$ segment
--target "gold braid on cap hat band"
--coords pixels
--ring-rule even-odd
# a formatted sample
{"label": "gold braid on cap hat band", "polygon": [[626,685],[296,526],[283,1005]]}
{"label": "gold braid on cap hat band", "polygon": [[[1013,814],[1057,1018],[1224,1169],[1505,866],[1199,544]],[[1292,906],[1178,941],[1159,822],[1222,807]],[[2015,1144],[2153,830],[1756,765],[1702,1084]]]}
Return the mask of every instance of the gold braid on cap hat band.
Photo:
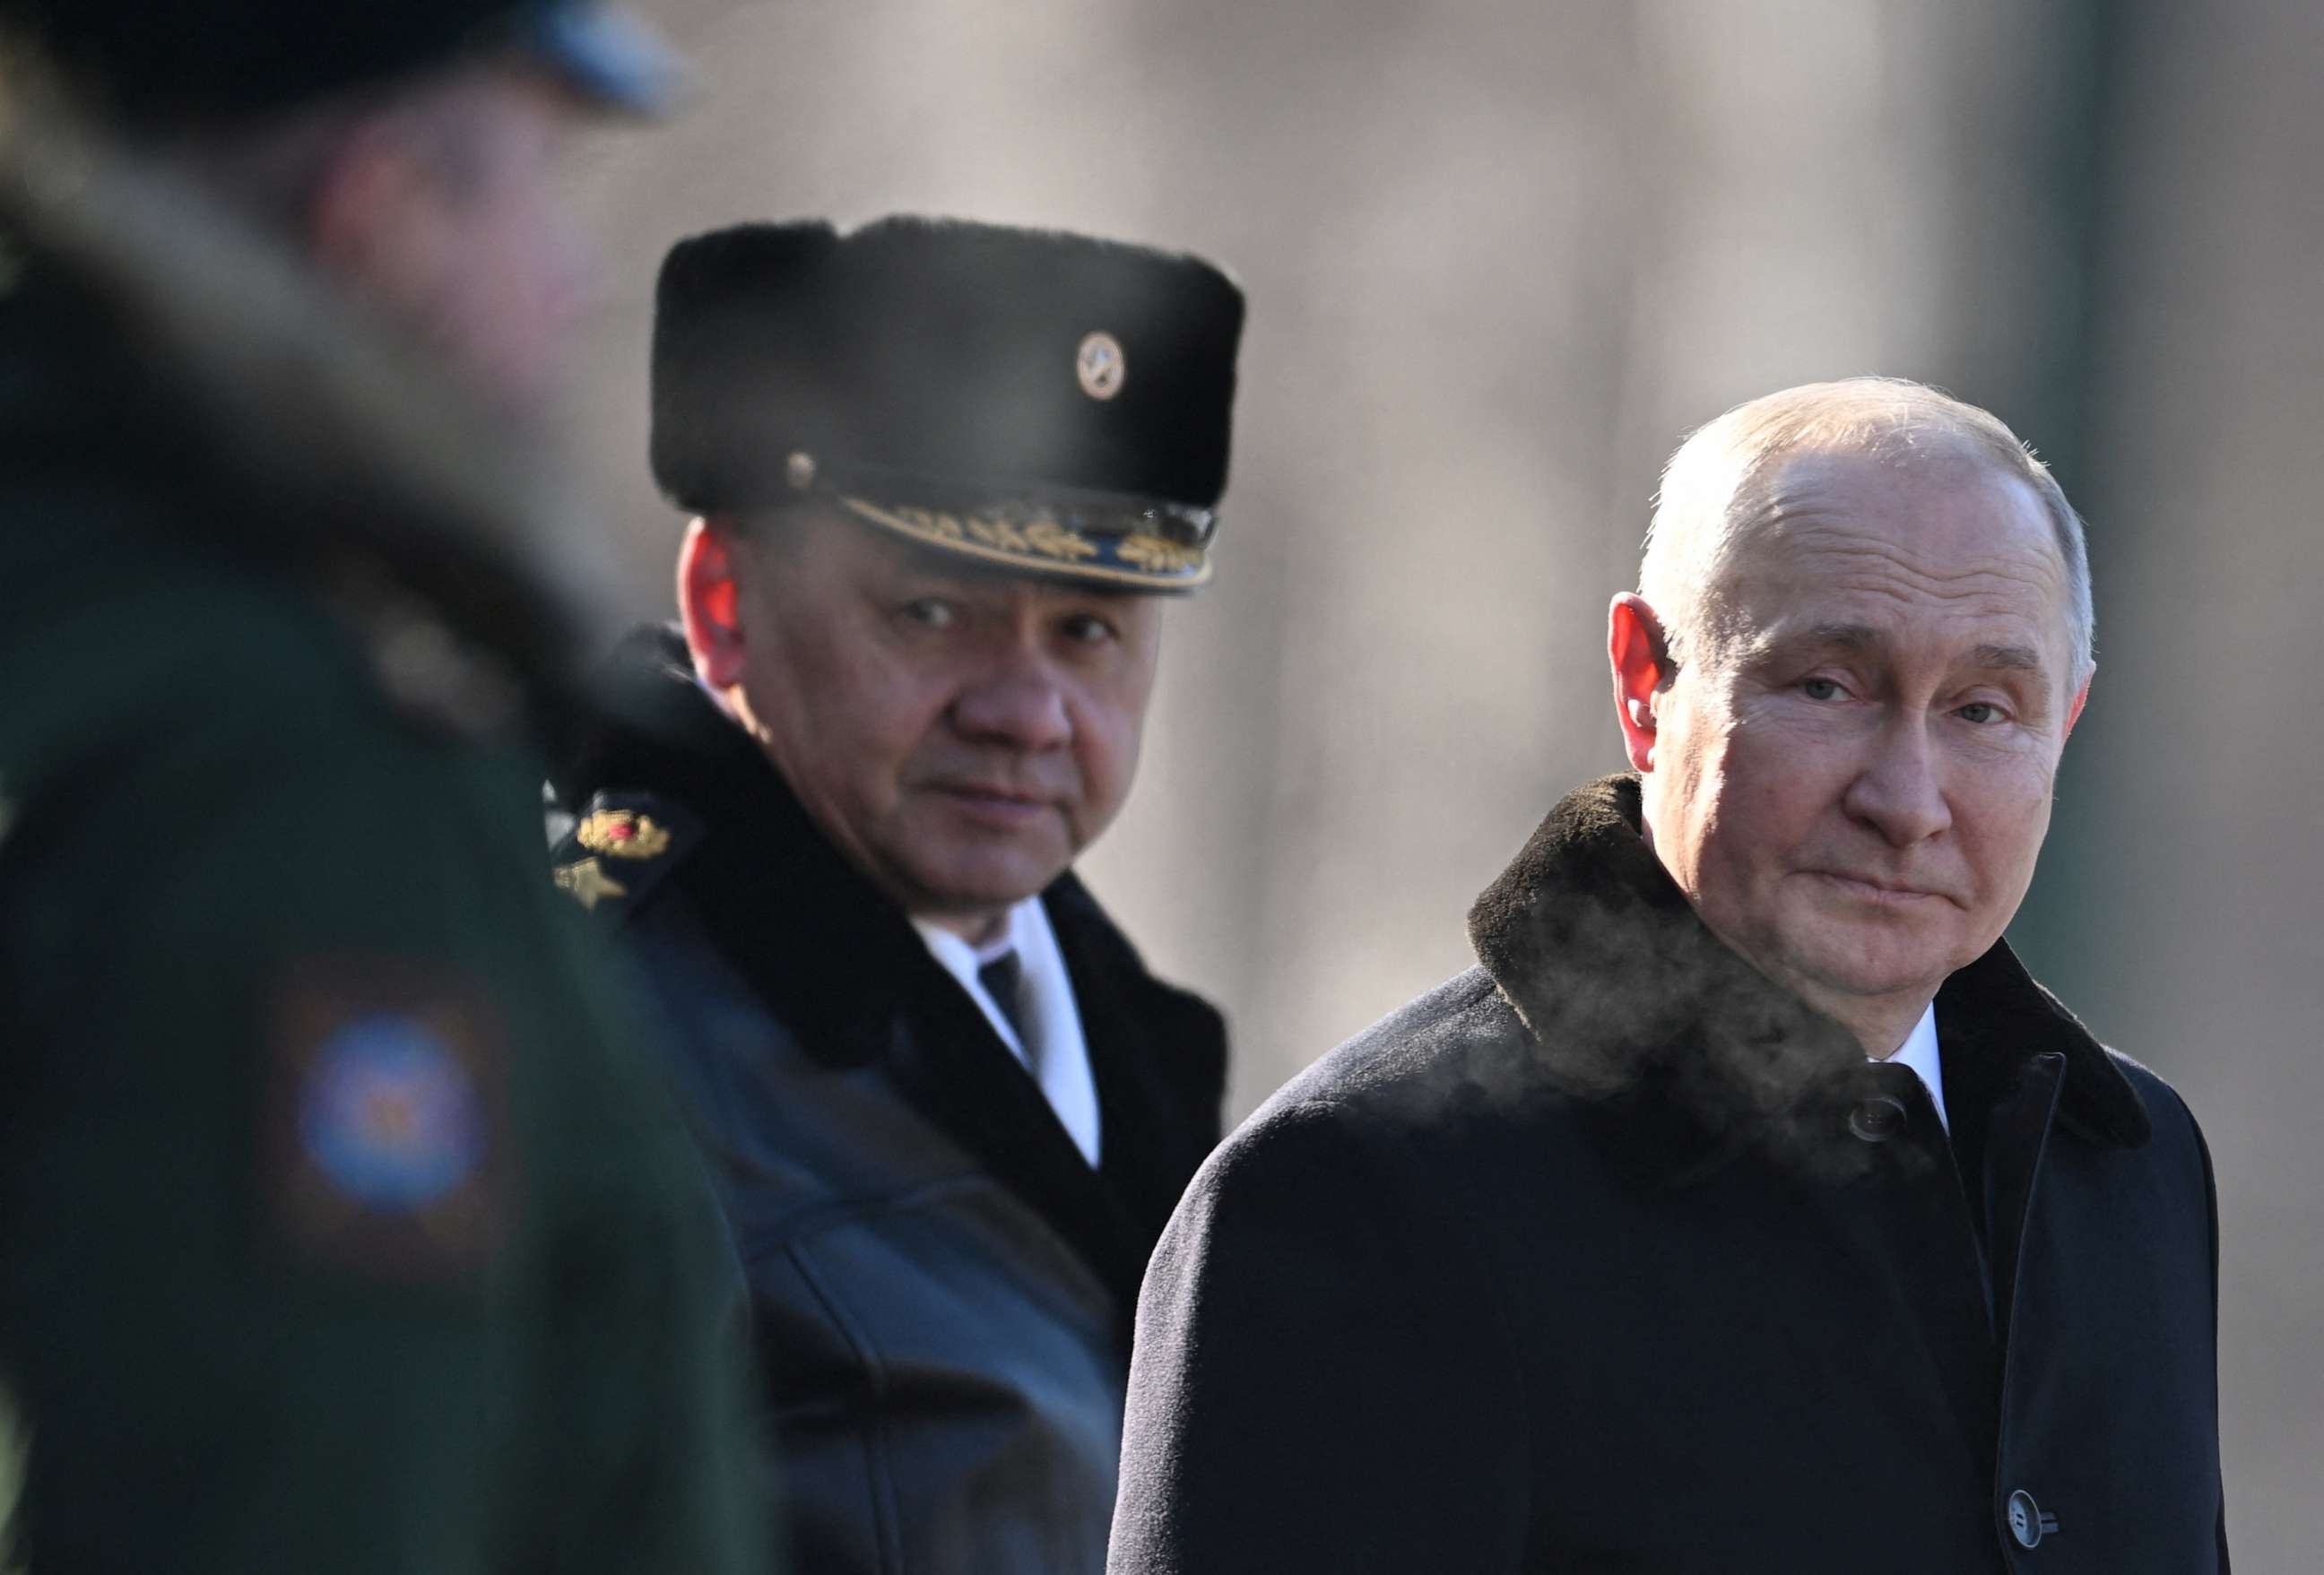
{"label": "gold braid on cap hat band", "polygon": [[833,477],[814,456],[802,451],[787,456],[784,481],[794,493],[825,496],[853,518],[941,549],[1025,570],[1156,590],[1192,589],[1212,577],[1208,549],[1219,522],[1213,511],[1122,495],[1060,490],[1028,495],[1022,488],[936,481],[893,472],[850,467],[843,477]]}

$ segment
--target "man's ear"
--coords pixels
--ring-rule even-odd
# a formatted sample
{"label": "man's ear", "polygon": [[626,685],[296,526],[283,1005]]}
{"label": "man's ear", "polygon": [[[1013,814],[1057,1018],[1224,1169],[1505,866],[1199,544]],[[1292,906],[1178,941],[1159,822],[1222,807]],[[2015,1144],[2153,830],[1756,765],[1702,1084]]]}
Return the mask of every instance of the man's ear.
{"label": "man's ear", "polygon": [[308,244],[318,265],[355,299],[382,305],[402,318],[412,318],[438,287],[438,275],[449,253],[441,211],[428,170],[394,122],[374,116],[341,132],[322,161],[301,216]]}
{"label": "man's ear", "polygon": [[1651,606],[1635,593],[1623,593],[1614,597],[1609,610],[1609,652],[1618,720],[1623,732],[1628,757],[1634,769],[1643,773],[1653,770],[1657,723],[1655,708],[1675,674],[1662,624]]}
{"label": "man's ear", "polygon": [[744,666],[744,633],[740,621],[734,557],[740,548],[733,521],[721,518],[697,517],[687,527],[678,560],[677,597],[686,639],[699,678],[712,689],[724,691],[742,682]]}
{"label": "man's ear", "polygon": [[2071,699],[2061,741],[2070,735],[2087,705],[2094,673],[2085,676]]}

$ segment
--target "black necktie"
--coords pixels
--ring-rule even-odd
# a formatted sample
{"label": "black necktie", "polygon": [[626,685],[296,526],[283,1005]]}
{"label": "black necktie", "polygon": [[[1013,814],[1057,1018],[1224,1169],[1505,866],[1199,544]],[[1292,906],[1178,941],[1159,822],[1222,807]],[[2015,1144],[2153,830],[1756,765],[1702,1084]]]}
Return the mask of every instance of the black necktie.
{"label": "black necktie", "polygon": [[1018,954],[1013,949],[980,966],[978,976],[980,982],[1015,1034],[1029,1063],[1035,1048],[1024,1019],[1021,1000],[1022,967]]}

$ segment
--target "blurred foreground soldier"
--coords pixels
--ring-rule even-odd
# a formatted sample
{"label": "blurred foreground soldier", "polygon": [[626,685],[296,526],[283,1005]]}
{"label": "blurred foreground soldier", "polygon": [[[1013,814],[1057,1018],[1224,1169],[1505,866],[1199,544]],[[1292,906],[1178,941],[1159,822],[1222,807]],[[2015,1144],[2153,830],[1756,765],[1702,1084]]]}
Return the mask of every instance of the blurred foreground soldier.
{"label": "blurred foreground soldier", "polygon": [[578,8],[433,0],[364,7],[241,0],[0,0],[0,21],[42,47],[55,77],[12,82],[0,135],[0,678],[12,696],[0,732],[0,1401],[14,1547],[0,1566],[38,1571],[713,1571],[759,1566],[719,1300],[730,1276],[707,1181],[585,933],[538,870],[538,778],[514,741],[527,710],[554,690],[567,613],[527,561],[559,550],[520,436],[575,298],[573,260],[550,195],[550,153],[586,111],[641,106],[663,69],[633,33]]}
{"label": "blurred foreground soldier", "polygon": [[2061,749],[2089,691],[2092,623],[2081,527],[2051,477],[1992,417],[1914,383],[1862,380],[1791,390],[1741,407],[1693,435],[1669,466],[1637,594],[1616,598],[1609,633],[1617,708],[1635,770],[1565,798],[1470,915],[1480,966],[1406,1008],[1296,1079],[1220,1149],[1173,1220],[1145,1289],[1111,1570],[1118,1575],[1444,1570],[2180,1575],[2226,1569],[2215,1392],[2215,1215],[2209,1156],[2190,1111],[2158,1077],[2098,1045],[1999,941],[2034,873]]}
{"label": "blurred foreground soldier", "polygon": [[678,569],[684,631],[647,631],[627,648],[608,688],[621,716],[563,778],[577,824],[558,852],[559,883],[625,935],[684,1032],[682,1065],[744,1262],[800,1570],[1093,1574],[1104,1564],[1136,1292],[1152,1243],[1218,1131],[1225,1051],[1222,1020],[1205,1003],[1153,980],[1069,869],[1130,788],[1167,596],[1202,584],[1226,466],[1240,294],[1202,262],[1067,235],[903,219],[840,235],[821,224],[740,227],[681,243],[663,267],[656,335],[653,461],[662,488],[695,518]]}

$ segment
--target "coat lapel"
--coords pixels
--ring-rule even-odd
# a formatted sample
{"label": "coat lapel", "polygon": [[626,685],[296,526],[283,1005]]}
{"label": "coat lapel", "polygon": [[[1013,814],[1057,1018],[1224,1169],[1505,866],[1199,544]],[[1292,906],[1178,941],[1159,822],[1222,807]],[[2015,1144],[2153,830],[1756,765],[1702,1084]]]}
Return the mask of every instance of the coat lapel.
{"label": "coat lapel", "polygon": [[1227,1055],[1224,1021],[1205,1000],[1157,981],[1076,877],[1067,874],[1043,898],[1071,976],[1089,1050],[1102,1123],[1102,1174],[1122,1209],[1141,1276],[1145,1262],[1190,1179],[1219,1139]]}

